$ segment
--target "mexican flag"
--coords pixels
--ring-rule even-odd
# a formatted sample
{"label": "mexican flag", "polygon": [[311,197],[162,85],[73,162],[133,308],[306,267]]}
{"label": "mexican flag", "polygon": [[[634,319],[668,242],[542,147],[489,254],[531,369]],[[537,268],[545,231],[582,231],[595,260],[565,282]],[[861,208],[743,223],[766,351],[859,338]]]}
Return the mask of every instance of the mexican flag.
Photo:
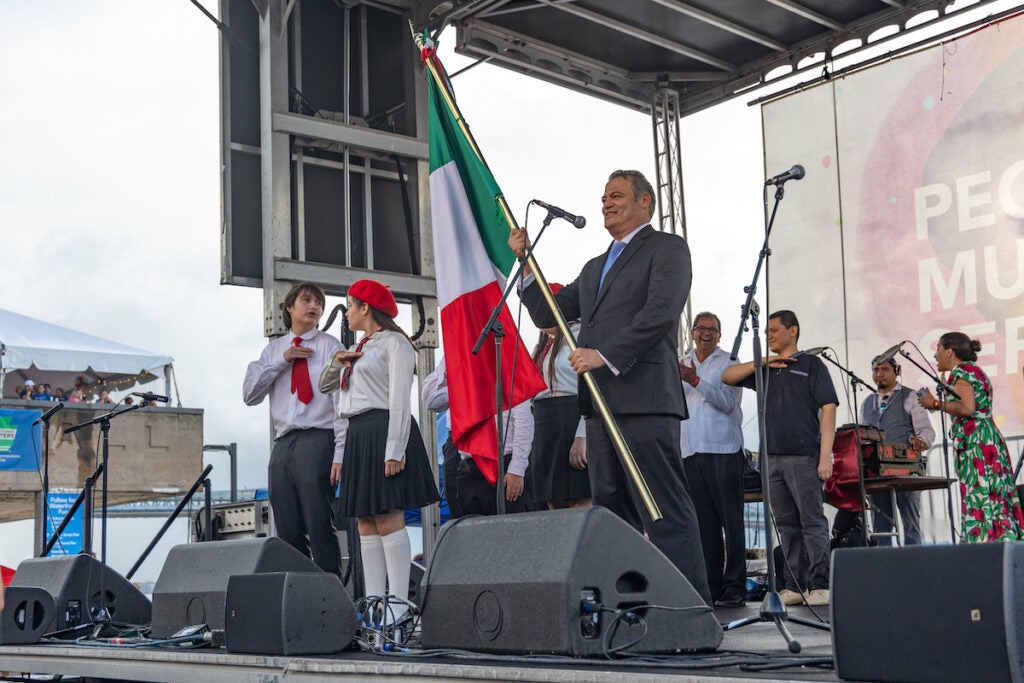
{"label": "mexican flag", "polygon": [[[431,47],[422,50],[429,83],[430,190],[436,276],[449,394],[451,431],[456,449],[472,454],[481,472],[493,483],[497,479],[496,374],[495,341],[491,335],[475,356],[471,350],[501,295],[507,277],[516,259],[506,243],[512,224],[500,190],[467,130],[458,124],[461,120],[447,76]],[[499,319],[506,334],[502,344],[502,378],[505,409],[527,400],[546,387],[535,367],[507,308],[503,306]]]}

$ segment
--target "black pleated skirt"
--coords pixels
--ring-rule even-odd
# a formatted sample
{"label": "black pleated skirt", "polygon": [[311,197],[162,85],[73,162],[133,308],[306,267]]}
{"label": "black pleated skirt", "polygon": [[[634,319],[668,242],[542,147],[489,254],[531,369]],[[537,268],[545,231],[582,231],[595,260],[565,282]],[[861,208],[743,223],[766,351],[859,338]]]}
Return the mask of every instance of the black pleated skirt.
{"label": "black pleated skirt", "polygon": [[430,467],[428,457],[417,422],[413,418],[405,454],[405,468],[395,476],[385,477],[384,470],[389,414],[387,410],[375,409],[355,416],[349,419],[341,478],[340,514],[345,517],[363,517],[384,513],[391,510],[423,507],[441,500]]}
{"label": "black pleated skirt", "polygon": [[531,498],[534,503],[542,504],[551,501],[569,501],[591,498],[591,493],[588,470],[576,470],[569,464],[569,451],[574,439],[580,415],[577,396],[563,396],[536,400],[533,407],[535,425],[534,438],[530,460],[529,478],[531,486]]}

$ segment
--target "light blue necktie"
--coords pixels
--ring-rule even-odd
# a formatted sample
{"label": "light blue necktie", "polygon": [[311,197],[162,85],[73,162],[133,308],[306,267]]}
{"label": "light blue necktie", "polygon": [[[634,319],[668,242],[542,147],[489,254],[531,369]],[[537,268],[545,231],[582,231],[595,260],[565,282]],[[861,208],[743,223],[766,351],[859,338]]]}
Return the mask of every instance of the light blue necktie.
{"label": "light blue necktie", "polygon": [[607,274],[623,249],[625,248],[626,244],[625,242],[614,242],[604,265],[599,282],[599,289],[600,289]]}

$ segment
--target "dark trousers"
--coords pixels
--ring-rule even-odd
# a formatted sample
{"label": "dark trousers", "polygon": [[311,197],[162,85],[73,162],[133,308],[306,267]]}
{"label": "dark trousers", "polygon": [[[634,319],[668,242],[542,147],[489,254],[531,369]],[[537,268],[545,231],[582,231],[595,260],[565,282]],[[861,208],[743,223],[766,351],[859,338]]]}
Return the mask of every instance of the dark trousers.
{"label": "dark trousers", "polygon": [[817,474],[818,455],[769,455],[768,460],[771,510],[779,533],[788,568],[778,582],[779,586],[798,592],[829,588],[829,568],[830,538],[828,524],[824,514],[823,484]]}
{"label": "dark trousers", "polygon": [[615,416],[620,429],[664,518],[657,522],[653,521],[637,489],[623,467],[600,417],[592,416],[586,420],[588,463],[594,505],[600,505],[615,513],[641,533],[646,532],[650,540],[679,570],[708,605],[713,603],[708,585],[707,574],[700,539],[699,525],[687,484],[680,451],[680,422],[678,417],[656,415],[630,416]]}
{"label": "dark trousers", "polygon": [[[496,487],[487,480],[472,459],[461,459],[449,502],[452,517],[468,515],[494,515],[497,511],[497,498]],[[528,510],[528,499],[524,487],[524,494],[516,501],[505,501],[505,513],[524,512]],[[511,453],[505,456],[506,471],[511,459]],[[460,457],[456,450],[455,456]],[[453,506],[453,501],[457,501]]]}
{"label": "dark trousers", "polygon": [[706,566],[710,592],[714,600],[743,600],[746,596],[745,534],[743,516],[743,476],[745,465],[743,450],[733,453],[697,453],[683,460],[688,485],[700,527],[700,538]]}
{"label": "dark trousers", "polygon": [[334,450],[334,434],[332,430],[318,429],[290,431],[275,441],[268,469],[269,495],[278,537],[313,559],[320,568],[327,572],[340,574],[340,554],[337,536],[333,523],[332,490],[329,479]]}
{"label": "dark trousers", "polygon": [[442,447],[443,458],[442,471],[442,479],[443,495],[448,504],[450,518],[457,518],[464,515],[457,495],[458,489],[457,483],[461,462],[461,456],[453,444],[450,434]]}

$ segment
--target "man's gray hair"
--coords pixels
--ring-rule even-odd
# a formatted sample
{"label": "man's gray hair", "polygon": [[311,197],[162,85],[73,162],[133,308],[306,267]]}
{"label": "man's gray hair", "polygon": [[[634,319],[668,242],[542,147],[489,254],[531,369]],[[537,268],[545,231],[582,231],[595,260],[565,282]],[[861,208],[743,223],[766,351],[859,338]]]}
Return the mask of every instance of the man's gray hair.
{"label": "man's gray hair", "polygon": [[617,170],[610,174],[608,180],[610,181],[616,178],[626,178],[630,182],[634,192],[635,198],[638,202],[644,193],[648,194],[651,199],[649,209],[649,218],[653,217],[656,203],[656,196],[652,185],[641,172],[634,170]]}

